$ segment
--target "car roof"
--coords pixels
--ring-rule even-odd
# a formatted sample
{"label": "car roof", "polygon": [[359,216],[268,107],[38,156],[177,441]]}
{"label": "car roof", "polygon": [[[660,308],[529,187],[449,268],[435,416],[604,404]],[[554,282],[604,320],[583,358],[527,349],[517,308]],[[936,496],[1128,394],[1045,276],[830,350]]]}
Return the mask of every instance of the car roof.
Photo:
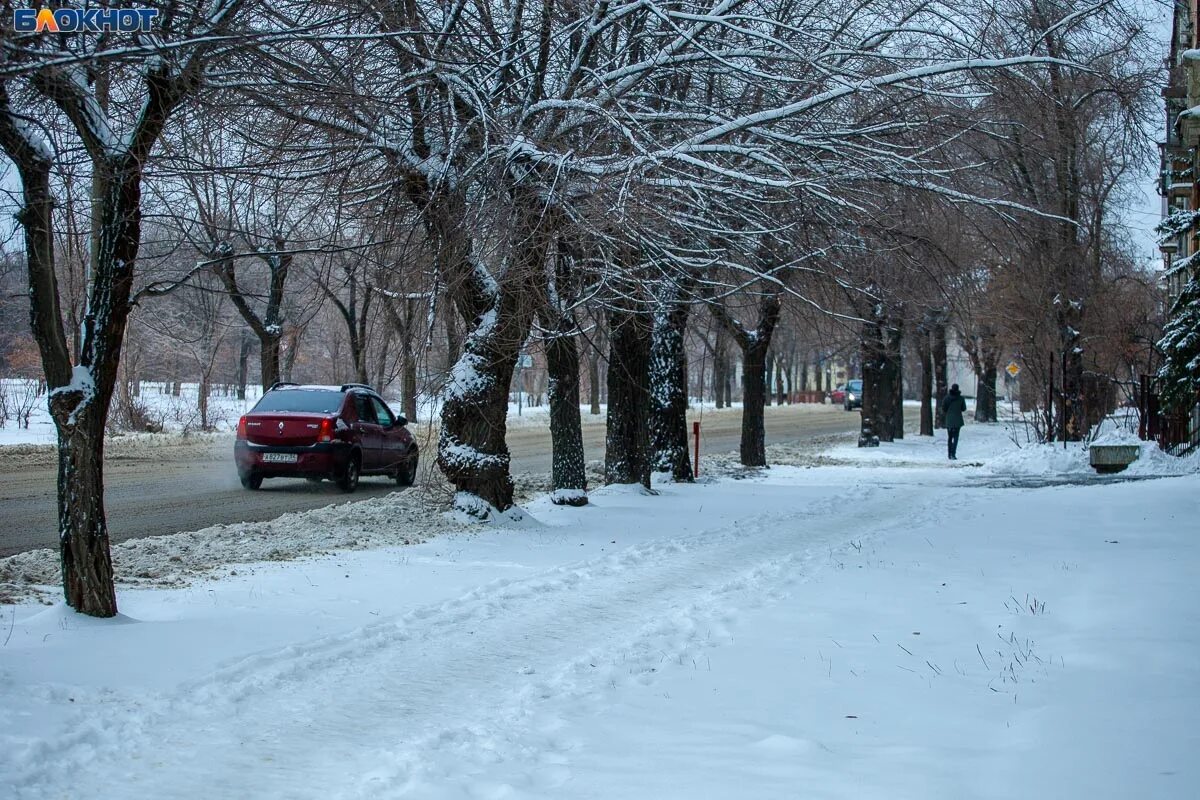
{"label": "car roof", "polygon": [[338,393],[364,393],[379,396],[378,392],[368,386],[360,384],[327,385],[313,384],[279,383],[271,387],[268,391],[324,391]]}

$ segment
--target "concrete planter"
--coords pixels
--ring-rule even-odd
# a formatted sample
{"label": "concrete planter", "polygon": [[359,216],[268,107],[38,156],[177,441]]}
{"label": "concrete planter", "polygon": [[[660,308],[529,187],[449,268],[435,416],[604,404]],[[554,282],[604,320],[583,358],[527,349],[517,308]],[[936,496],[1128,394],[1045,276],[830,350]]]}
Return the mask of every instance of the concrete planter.
{"label": "concrete planter", "polygon": [[1137,460],[1140,454],[1140,445],[1102,445],[1092,444],[1089,449],[1089,458],[1091,466],[1099,473],[1116,473],[1124,470],[1130,464]]}

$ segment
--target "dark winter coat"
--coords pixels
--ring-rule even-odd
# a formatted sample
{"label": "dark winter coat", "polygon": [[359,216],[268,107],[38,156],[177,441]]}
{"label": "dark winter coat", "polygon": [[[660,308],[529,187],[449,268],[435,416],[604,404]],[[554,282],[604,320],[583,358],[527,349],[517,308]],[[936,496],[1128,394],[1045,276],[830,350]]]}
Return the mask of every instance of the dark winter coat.
{"label": "dark winter coat", "polygon": [[964,424],[964,413],[967,407],[965,399],[960,393],[952,392],[946,396],[943,402],[943,406],[945,413],[945,424],[946,428],[961,428]]}

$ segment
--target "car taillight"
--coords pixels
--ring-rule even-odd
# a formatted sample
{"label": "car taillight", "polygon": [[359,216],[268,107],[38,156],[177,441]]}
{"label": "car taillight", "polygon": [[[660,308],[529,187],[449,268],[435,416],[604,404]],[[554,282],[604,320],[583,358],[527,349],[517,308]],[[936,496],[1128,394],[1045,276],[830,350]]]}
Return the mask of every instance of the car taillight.
{"label": "car taillight", "polygon": [[239,420],[237,428],[237,439],[247,439],[247,420],[246,416],[242,416]]}
{"label": "car taillight", "polygon": [[330,418],[325,418],[321,421],[319,430],[318,441],[323,442],[329,442],[333,440],[334,426],[334,421]]}

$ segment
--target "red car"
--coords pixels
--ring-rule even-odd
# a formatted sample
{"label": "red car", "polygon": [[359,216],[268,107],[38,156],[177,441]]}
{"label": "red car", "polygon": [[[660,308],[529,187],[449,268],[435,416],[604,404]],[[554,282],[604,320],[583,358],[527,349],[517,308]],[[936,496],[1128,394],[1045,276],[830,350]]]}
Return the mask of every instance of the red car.
{"label": "red car", "polygon": [[339,387],[277,383],[263,396],[253,409],[239,420],[234,456],[242,487],[257,491],[265,478],[302,477],[315,482],[332,478],[343,491],[354,492],[361,475],[388,475],[403,487],[413,484],[417,473],[419,450],[403,416],[395,416],[380,396],[368,386],[348,383]]}
{"label": "red car", "polygon": [[845,401],[847,392],[845,384],[839,384],[830,394],[830,398],[831,404],[843,404]]}

